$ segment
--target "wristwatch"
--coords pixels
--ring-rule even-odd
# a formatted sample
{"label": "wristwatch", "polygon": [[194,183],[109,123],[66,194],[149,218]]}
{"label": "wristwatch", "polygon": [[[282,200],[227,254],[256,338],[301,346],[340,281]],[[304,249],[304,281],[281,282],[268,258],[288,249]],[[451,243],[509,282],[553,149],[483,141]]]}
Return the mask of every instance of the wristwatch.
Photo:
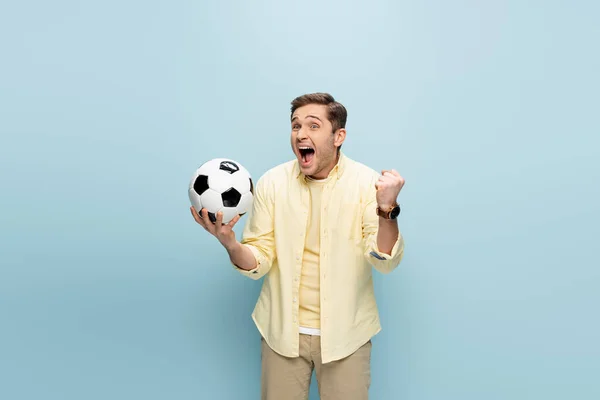
{"label": "wristwatch", "polygon": [[392,220],[396,219],[399,215],[401,210],[399,205],[395,202],[393,206],[386,210],[382,210],[378,205],[376,212],[377,210],[377,215],[385,219],[392,219]]}

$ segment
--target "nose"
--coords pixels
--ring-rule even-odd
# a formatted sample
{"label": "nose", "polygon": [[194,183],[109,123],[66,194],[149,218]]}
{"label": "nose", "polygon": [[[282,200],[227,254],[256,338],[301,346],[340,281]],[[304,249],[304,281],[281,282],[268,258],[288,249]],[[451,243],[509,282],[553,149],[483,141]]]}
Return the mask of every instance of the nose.
{"label": "nose", "polygon": [[303,128],[299,128],[301,129],[298,129],[297,138],[298,141],[301,141],[308,138],[308,137],[305,132],[305,130]]}

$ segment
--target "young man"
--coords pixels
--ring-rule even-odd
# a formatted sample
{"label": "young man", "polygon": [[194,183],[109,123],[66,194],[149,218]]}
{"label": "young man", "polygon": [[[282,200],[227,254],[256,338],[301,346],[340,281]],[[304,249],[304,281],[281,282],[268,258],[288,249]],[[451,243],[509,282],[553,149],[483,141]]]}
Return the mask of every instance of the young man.
{"label": "young man", "polygon": [[193,217],[225,247],[234,266],[239,272],[253,279],[265,277],[260,295],[252,316],[262,338],[262,400],[307,399],[313,367],[315,369],[321,398],[333,400],[367,399],[370,382],[371,338],[381,330],[373,288],[372,267],[383,273],[389,273],[401,262],[404,244],[397,222],[399,211],[397,199],[405,180],[394,170],[377,172],[347,157],[340,149],[346,137],[346,109],[329,94],[316,93],[300,96],[291,102],[291,146],[296,158],[266,172],[256,183],[254,202],[244,229],[241,243],[237,241],[233,228],[239,217],[234,218],[229,224],[222,224],[222,215],[212,224],[204,209],[200,216],[191,208]]}

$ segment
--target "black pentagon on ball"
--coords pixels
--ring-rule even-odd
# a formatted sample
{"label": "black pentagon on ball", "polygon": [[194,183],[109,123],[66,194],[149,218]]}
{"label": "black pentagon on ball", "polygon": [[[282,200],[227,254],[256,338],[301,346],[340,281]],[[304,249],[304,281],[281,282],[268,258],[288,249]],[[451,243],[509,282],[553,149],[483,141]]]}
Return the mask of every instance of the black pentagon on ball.
{"label": "black pentagon on ball", "polygon": [[236,207],[241,199],[241,195],[235,188],[231,188],[221,194],[222,199],[224,207]]}
{"label": "black pentagon on ball", "polygon": [[196,179],[194,183],[193,187],[195,191],[198,195],[202,195],[205,191],[209,189],[208,180],[208,176],[204,175],[199,175]]}
{"label": "black pentagon on ball", "polygon": [[219,169],[229,173],[232,174],[236,172],[240,169],[238,165],[235,162],[227,160],[228,161],[222,161],[220,164]]}
{"label": "black pentagon on ball", "polygon": [[211,212],[209,212],[207,213],[209,218],[212,223],[215,223],[216,221],[216,214]]}
{"label": "black pentagon on ball", "polygon": [[254,194],[253,189],[253,182],[251,178],[249,178],[250,184],[250,191],[253,195]]}

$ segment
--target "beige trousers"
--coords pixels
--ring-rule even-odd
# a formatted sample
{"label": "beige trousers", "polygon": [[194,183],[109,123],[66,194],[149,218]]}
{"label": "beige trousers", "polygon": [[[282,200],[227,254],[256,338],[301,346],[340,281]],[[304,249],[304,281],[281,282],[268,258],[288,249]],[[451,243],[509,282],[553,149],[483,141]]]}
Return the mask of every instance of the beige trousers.
{"label": "beige trousers", "polygon": [[262,367],[261,387],[262,391],[262,400],[307,400],[313,369],[316,370],[316,376],[321,400],[368,400],[368,391],[371,383],[370,368],[371,351],[372,343],[368,342],[351,355],[343,359],[324,364],[321,363],[320,337],[300,334],[299,357],[295,358],[284,357],[272,350],[263,338],[261,351]]}

